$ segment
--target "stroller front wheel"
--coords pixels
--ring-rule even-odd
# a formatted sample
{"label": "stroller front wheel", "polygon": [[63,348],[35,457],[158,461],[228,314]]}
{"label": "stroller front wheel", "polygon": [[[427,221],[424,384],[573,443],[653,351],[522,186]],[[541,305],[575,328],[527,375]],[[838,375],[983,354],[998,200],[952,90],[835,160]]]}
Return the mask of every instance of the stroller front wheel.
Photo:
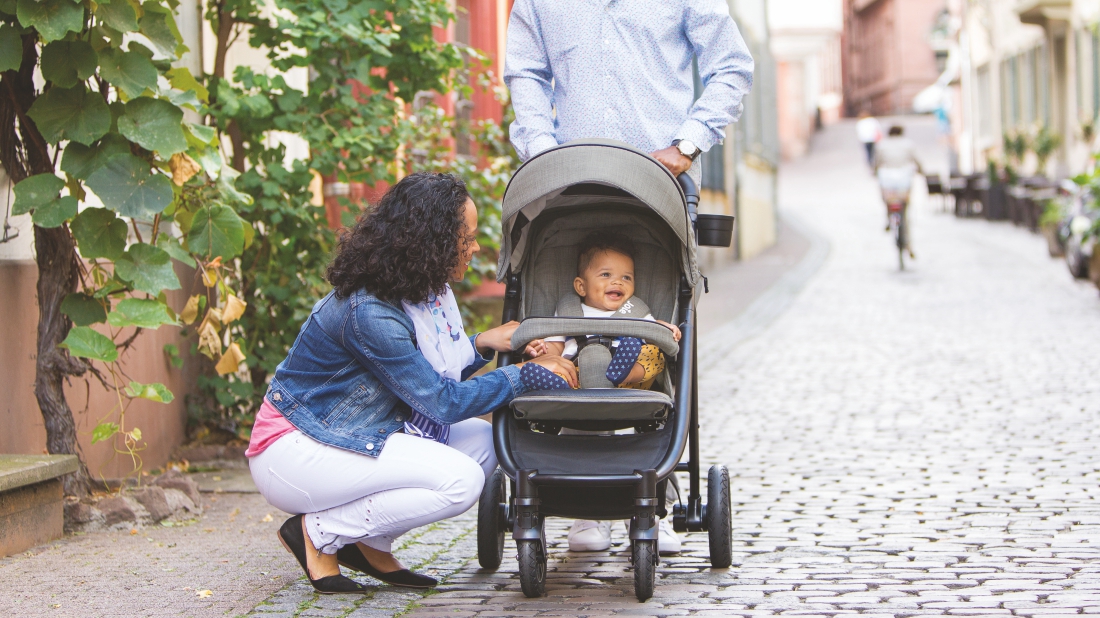
{"label": "stroller front wheel", "polygon": [[643,602],[652,597],[654,591],[656,568],[658,560],[657,540],[634,540],[632,544],[632,558],[634,575],[635,593],[638,600]]}
{"label": "stroller front wheel", "polygon": [[519,570],[522,592],[529,598],[537,598],[545,595],[547,558],[543,543],[536,540],[521,540],[517,542]]}
{"label": "stroller front wheel", "polygon": [[732,563],[732,513],[730,495],[730,484],[728,470],[724,465],[713,465],[708,471],[708,499],[705,514],[709,540],[710,560],[713,568],[728,568]]}

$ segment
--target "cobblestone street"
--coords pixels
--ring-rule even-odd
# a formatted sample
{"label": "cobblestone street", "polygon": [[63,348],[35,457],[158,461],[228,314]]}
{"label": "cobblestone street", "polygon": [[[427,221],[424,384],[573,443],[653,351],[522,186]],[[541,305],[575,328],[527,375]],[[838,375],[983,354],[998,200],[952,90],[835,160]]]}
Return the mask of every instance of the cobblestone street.
{"label": "cobblestone street", "polygon": [[[316,600],[301,581],[258,608],[255,615],[390,616],[411,603],[410,616],[795,615],[997,615],[1046,616],[1100,613],[1100,332],[1100,302],[1093,287],[1072,281],[1061,262],[1047,258],[1043,239],[1010,225],[957,219],[917,195],[912,216],[918,260],[900,273],[874,184],[847,124],[820,135],[813,154],[783,170],[783,211],[830,246],[828,259],[799,294],[800,281],[780,282],[771,298],[763,297],[739,319],[710,331],[701,367],[703,453],[707,462],[729,465],[733,483],[734,566],[726,571],[709,569],[706,534],[685,535],[685,553],[661,560],[655,597],[642,605],[634,599],[624,526],[614,527],[615,545],[610,553],[570,554],[565,547],[566,520],[550,520],[549,596],[526,600],[520,591],[511,544],[497,573],[477,569],[472,512],[439,528],[448,541],[404,550],[410,562],[422,563],[430,554],[446,579],[436,594],[423,597],[381,589],[373,599]],[[760,307],[790,307],[770,325]],[[787,276],[807,279],[816,265],[806,262]],[[822,259],[812,249],[803,262]]]}

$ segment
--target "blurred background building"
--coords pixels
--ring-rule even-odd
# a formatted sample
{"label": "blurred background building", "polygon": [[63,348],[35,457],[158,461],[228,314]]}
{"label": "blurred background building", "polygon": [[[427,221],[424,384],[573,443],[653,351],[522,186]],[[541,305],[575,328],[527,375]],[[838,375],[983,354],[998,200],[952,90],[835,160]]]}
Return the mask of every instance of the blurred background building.
{"label": "blurred background building", "polygon": [[782,156],[786,161],[806,154],[813,133],[824,125],[833,123],[843,115],[842,97],[841,45],[843,26],[843,0],[768,0],[768,15],[771,37],[771,49],[775,57],[779,122],[778,127]]}

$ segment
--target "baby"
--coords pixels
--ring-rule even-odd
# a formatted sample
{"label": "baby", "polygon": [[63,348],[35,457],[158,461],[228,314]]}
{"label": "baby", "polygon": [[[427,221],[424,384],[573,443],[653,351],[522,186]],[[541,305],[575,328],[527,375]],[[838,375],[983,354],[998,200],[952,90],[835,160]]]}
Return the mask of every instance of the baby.
{"label": "baby", "polygon": [[[574,281],[574,290],[581,298],[583,316],[587,318],[612,318],[633,296],[635,287],[634,260],[635,248],[630,239],[621,233],[593,232],[584,238],[579,247],[578,274]],[[657,347],[632,337],[619,337],[612,342],[613,357],[606,376],[615,386],[647,389],[664,368],[664,358]],[[524,351],[532,358],[544,355],[560,355],[568,359],[575,359],[580,347],[576,339],[562,336],[532,341]],[[528,364],[524,368],[532,367],[523,378],[526,385],[539,390],[569,388],[565,380],[538,365]],[[644,319],[659,323],[671,330],[676,341],[681,337],[680,331],[675,325],[655,319],[652,315],[646,315]]]}

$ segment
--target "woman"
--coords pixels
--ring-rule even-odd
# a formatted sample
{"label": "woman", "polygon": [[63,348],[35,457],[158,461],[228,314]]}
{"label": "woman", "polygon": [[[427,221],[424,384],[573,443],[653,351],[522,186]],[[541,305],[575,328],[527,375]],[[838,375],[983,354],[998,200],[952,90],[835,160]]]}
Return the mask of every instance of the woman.
{"label": "woman", "polygon": [[[295,515],[284,523],[277,534],[285,547],[295,555],[316,590],[323,593],[363,592],[365,587],[339,573],[341,564],[392,584],[422,588],[436,585],[435,579],[406,570],[391,554],[393,540],[412,529],[463,513],[477,501],[486,478],[496,466],[490,425],[477,417],[506,404],[523,392],[519,364],[501,368],[480,377],[468,379],[499,351],[508,351],[515,322],[469,337],[465,335],[449,282],[461,280],[477,250],[477,210],[461,181],[449,175],[421,173],[401,179],[341,240],[327,275],[335,290],[316,304],[285,360],[278,367],[256,421],[248,451],[252,475],[261,494],[275,507]],[[575,368],[559,356],[531,361],[576,383]]]}

